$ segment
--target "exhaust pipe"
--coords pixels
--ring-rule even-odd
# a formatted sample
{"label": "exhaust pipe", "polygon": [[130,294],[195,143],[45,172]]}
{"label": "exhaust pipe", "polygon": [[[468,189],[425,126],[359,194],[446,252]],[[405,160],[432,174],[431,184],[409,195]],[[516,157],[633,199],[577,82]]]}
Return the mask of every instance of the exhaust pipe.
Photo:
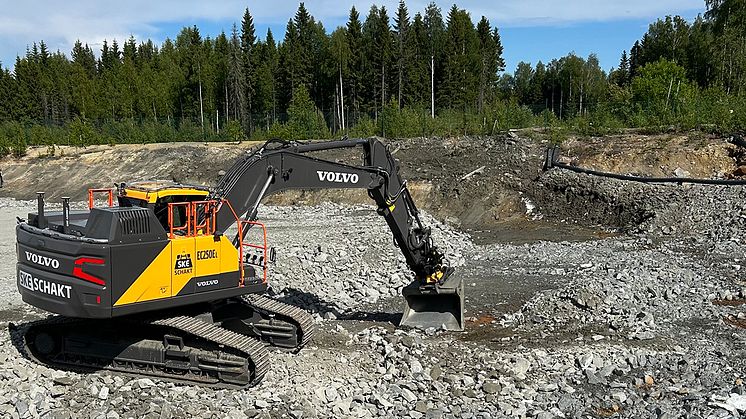
{"label": "exhaust pipe", "polygon": [[67,233],[69,230],[69,215],[70,209],[69,204],[70,198],[68,197],[62,197],[63,203],[63,232]]}
{"label": "exhaust pipe", "polygon": [[37,192],[37,204],[38,208],[37,213],[37,227],[43,229],[47,227],[48,225],[45,215],[45,202],[44,200],[45,192]]}
{"label": "exhaust pipe", "polygon": [[440,284],[422,285],[418,280],[403,288],[402,293],[405,300],[405,306],[400,326],[411,327],[422,329],[432,328],[453,331],[464,331],[464,289],[463,280],[454,275],[450,275]]}

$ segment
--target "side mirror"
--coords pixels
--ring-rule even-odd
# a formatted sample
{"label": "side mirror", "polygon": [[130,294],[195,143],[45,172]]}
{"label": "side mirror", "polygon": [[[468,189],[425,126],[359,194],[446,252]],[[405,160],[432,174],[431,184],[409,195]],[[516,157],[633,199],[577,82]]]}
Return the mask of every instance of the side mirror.
{"label": "side mirror", "polygon": [[269,252],[269,262],[274,264],[276,261],[276,250],[274,247],[270,247]]}
{"label": "side mirror", "polygon": [[216,243],[221,241],[221,237],[223,234],[223,233],[219,231],[215,231],[213,235],[213,239]]}

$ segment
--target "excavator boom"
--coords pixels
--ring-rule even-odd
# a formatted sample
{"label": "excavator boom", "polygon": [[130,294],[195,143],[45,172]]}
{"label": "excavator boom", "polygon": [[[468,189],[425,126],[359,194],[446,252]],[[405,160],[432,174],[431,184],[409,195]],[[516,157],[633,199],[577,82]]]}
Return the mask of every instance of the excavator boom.
{"label": "excavator boom", "polygon": [[[463,330],[463,283],[456,276],[443,255],[433,243],[430,228],[424,225],[414,201],[399,171],[399,164],[385,144],[375,138],[365,139],[345,139],[338,141],[300,143],[271,140],[252,153],[237,161],[226,173],[208,199],[230,201],[232,208],[221,206],[217,212],[216,229],[223,232],[235,222],[237,214],[251,220],[256,219],[260,201],[270,194],[290,189],[366,189],[370,198],[376,203],[378,213],[385,219],[397,245],[414,275],[414,281],[404,289],[405,307],[401,325],[415,327],[434,327],[458,331]],[[321,159],[307,154],[314,152],[342,148],[362,148],[362,164],[353,165]],[[239,241],[246,232],[242,230],[234,242]]]}

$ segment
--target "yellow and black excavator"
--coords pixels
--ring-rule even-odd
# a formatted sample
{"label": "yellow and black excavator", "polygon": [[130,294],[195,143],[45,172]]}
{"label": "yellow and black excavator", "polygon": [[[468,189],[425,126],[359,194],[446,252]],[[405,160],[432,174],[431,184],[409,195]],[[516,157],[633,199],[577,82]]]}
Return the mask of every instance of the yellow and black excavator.
{"label": "yellow and black excavator", "polygon": [[[267,246],[266,227],[256,219],[260,203],[269,194],[288,189],[365,188],[386,221],[413,274],[413,282],[402,290],[406,301],[401,325],[463,330],[463,285],[435,245],[399,172],[399,163],[378,139],[344,139],[339,141],[306,143],[271,140],[237,161],[212,189],[161,181],[122,183],[111,189],[89,190],[89,211],[70,211],[69,199],[63,198],[62,211],[46,212],[43,192],[38,195],[38,210],[17,224],[18,288],[25,303],[59,315],[13,328],[22,349],[32,359],[54,367],[84,371],[104,369],[223,387],[245,387],[259,382],[270,366],[267,345],[296,351],[309,342],[315,323],[306,311],[266,296],[268,262],[274,259],[274,249]],[[308,154],[316,151],[361,147],[363,164],[353,165],[324,160]],[[98,194],[106,195],[109,205],[94,206]]]}

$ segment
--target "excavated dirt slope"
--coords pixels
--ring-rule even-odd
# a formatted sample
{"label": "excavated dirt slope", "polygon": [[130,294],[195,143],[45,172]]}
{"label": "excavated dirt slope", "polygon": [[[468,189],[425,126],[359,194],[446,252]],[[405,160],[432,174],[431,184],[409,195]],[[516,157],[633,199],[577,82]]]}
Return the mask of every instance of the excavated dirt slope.
{"label": "excavated dirt slope", "polygon": [[[539,175],[541,164],[540,143],[518,142],[510,138],[486,139],[467,138],[463,139],[422,139],[390,141],[393,153],[402,163],[402,172],[410,182],[411,189],[420,206],[441,218],[469,227],[491,224],[523,213],[521,201],[517,191],[523,189],[525,182]],[[249,151],[254,144],[213,144],[177,143],[173,144],[99,146],[83,148],[57,147],[51,157],[47,148],[32,149],[25,158],[17,160],[7,158],[0,163],[5,183],[0,195],[22,199],[33,199],[37,190],[44,190],[51,201],[65,195],[82,200],[89,187],[108,187],[117,182],[147,179],[168,179],[204,185],[214,185],[220,170],[227,169],[238,156]],[[371,203],[364,191],[324,191],[312,193],[293,191],[274,198],[270,203],[309,204],[327,200],[351,203]],[[321,158],[360,163],[360,150],[315,153]],[[481,168],[478,172],[463,180],[464,175]]]}

